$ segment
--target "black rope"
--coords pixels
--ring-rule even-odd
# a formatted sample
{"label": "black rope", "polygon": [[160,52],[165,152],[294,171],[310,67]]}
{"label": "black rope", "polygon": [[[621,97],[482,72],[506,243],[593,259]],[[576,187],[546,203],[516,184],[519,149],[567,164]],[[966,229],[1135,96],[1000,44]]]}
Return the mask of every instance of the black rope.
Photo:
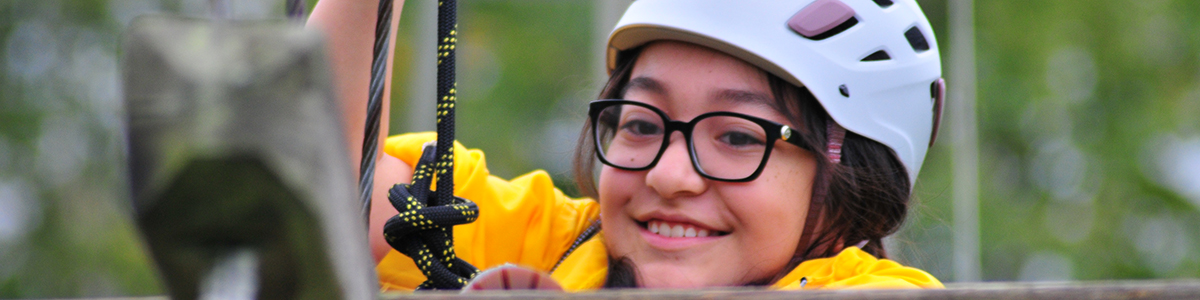
{"label": "black rope", "polygon": [[[441,0],[439,6],[437,96],[437,145],[426,145],[414,171],[412,184],[395,184],[389,191],[388,199],[400,214],[389,219],[384,226],[384,237],[390,246],[413,259],[417,266],[428,279],[416,289],[460,289],[480,272],[477,268],[457,257],[453,245],[453,226],[473,222],[480,212],[474,202],[453,196],[454,145],[454,116],[456,96],[455,70],[456,20],[456,0]],[[436,192],[429,191],[436,177]]]}
{"label": "black rope", "polygon": [[374,42],[371,79],[369,86],[369,99],[367,107],[367,116],[360,165],[359,192],[361,205],[360,210],[363,220],[369,223],[370,209],[374,171],[378,149],[378,137],[380,130],[381,109],[382,105],[386,66],[389,56],[388,51],[390,26],[392,15],[393,0],[380,0]]}
{"label": "black rope", "polygon": [[415,264],[428,279],[416,289],[461,289],[469,280],[480,272],[477,268],[457,257],[453,247],[453,241],[449,234],[453,226],[473,222],[478,217],[479,209],[472,201],[456,197],[447,205],[431,205],[433,193],[429,191],[435,172],[435,146],[427,144],[423,150],[422,155],[414,169],[412,184],[398,184],[389,190],[388,200],[400,212],[385,223],[383,232],[385,240],[393,248],[413,259]]}
{"label": "black rope", "polygon": [[450,203],[453,198],[454,184],[453,171],[454,149],[453,144],[455,132],[455,109],[456,95],[455,62],[456,32],[457,25],[456,16],[456,0],[440,0],[438,10],[438,59],[437,82],[437,164],[436,170],[438,175],[435,201],[434,205],[445,205]]}
{"label": "black rope", "polygon": [[[477,268],[457,257],[453,247],[452,226],[474,222],[478,215],[478,207],[471,201],[453,196],[453,153],[455,88],[454,55],[456,40],[456,4],[454,0],[439,1],[438,104],[438,145],[426,145],[414,171],[412,184],[396,184],[389,190],[388,199],[399,213],[384,224],[384,239],[391,247],[412,258],[427,279],[417,289],[460,289],[479,272]],[[369,89],[368,114],[365,128],[359,186],[364,221],[369,219],[375,160],[378,150],[378,138],[386,64],[389,56],[387,50],[392,12],[392,0],[380,0]],[[305,7],[301,0],[287,0],[287,11],[290,18],[301,20],[305,17]],[[437,192],[431,194],[429,188],[437,173]]]}

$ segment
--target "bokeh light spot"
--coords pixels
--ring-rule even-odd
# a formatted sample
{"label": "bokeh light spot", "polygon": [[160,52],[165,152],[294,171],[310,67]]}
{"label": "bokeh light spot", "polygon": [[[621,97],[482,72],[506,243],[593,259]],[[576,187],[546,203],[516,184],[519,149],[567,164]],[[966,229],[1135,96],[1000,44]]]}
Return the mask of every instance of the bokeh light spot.
{"label": "bokeh light spot", "polygon": [[1088,51],[1080,47],[1065,47],[1054,51],[1050,56],[1047,63],[1046,83],[1052,92],[1059,98],[1070,104],[1076,104],[1092,97],[1094,92],[1097,79],[1095,62]]}
{"label": "bokeh light spot", "polygon": [[1192,241],[1183,224],[1169,214],[1161,214],[1147,217],[1141,217],[1133,216],[1126,219],[1126,233],[1134,245],[1140,258],[1159,276],[1167,276],[1178,267],[1192,250]]}
{"label": "bokeh light spot", "polygon": [[60,186],[73,181],[78,177],[87,161],[90,144],[89,137],[85,130],[87,127],[74,114],[59,114],[45,120],[42,126],[43,131],[39,136],[37,143],[37,152],[35,160],[35,165],[43,181],[49,183],[53,186]]}
{"label": "bokeh light spot", "polygon": [[1018,275],[1018,280],[1023,281],[1063,281],[1072,280],[1073,264],[1069,258],[1061,254],[1048,251],[1041,251],[1033,254],[1027,258]]}
{"label": "bokeh light spot", "polygon": [[1185,138],[1169,135],[1158,139],[1159,141],[1152,144],[1156,153],[1152,153],[1157,159],[1154,163],[1157,167],[1157,171],[1154,177],[1161,183],[1187,198],[1196,208],[1200,208],[1200,138],[1196,136]]}
{"label": "bokeh light spot", "polygon": [[51,30],[44,23],[37,21],[26,21],[18,24],[7,40],[5,58],[8,72],[26,83],[40,81],[55,64],[58,45]]}
{"label": "bokeh light spot", "polygon": [[1086,239],[1092,230],[1095,219],[1095,208],[1091,201],[1080,203],[1075,203],[1053,202],[1048,205],[1043,212],[1043,223],[1048,233],[1060,241],[1069,244],[1076,244]]}
{"label": "bokeh light spot", "polygon": [[[1064,137],[1043,142],[1037,145],[1038,150],[1030,168],[1030,177],[1035,185],[1044,190],[1049,191],[1055,200],[1069,202],[1080,203],[1089,202],[1091,197],[1084,194],[1094,192],[1085,190],[1085,182],[1096,182],[1100,180],[1093,178],[1089,178],[1089,157]],[[1097,173],[1090,176],[1099,176]]]}
{"label": "bokeh light spot", "polygon": [[41,213],[40,205],[34,194],[33,190],[24,182],[16,180],[6,180],[0,179],[0,249],[21,239],[27,232],[33,228],[40,219]]}

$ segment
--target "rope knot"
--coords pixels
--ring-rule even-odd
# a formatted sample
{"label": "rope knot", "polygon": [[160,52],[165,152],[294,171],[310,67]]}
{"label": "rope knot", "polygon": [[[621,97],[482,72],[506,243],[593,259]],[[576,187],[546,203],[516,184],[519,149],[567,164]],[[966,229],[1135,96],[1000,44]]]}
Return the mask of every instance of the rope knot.
{"label": "rope knot", "polygon": [[414,178],[411,184],[396,184],[389,190],[388,199],[399,212],[384,224],[384,237],[390,246],[413,259],[427,279],[417,289],[460,289],[472,278],[479,273],[478,269],[457,257],[453,248],[452,230],[453,226],[474,222],[478,216],[479,210],[475,203],[463,198],[456,197],[449,203],[438,205],[434,199],[436,195],[430,190],[433,178],[434,162],[436,147],[431,144],[425,144],[423,153],[414,170]]}

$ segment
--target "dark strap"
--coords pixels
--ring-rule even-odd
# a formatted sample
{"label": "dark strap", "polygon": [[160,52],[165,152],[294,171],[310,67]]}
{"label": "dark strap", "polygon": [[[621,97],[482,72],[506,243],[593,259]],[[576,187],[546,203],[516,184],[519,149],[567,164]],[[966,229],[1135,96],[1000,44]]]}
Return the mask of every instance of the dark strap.
{"label": "dark strap", "polygon": [[554,272],[568,256],[582,244],[598,234],[601,228],[601,224],[599,219],[592,221],[590,226],[583,231],[575,240],[572,244],[551,269],[550,273]]}
{"label": "dark strap", "polygon": [[810,199],[809,207],[799,246],[806,250],[796,253],[800,255],[805,255],[818,246],[814,236],[823,221],[823,212],[828,195],[832,169],[833,167],[841,162],[842,150],[845,134],[845,129],[830,118],[827,121],[825,156],[831,167],[825,170],[821,170],[814,182],[813,193]]}

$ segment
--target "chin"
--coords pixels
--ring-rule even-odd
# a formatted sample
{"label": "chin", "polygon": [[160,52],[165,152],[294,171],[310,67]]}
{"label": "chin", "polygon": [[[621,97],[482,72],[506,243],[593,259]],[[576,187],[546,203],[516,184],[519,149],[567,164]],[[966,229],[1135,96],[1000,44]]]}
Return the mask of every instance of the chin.
{"label": "chin", "polygon": [[671,289],[682,289],[697,288],[719,286],[727,286],[731,284],[718,284],[708,273],[690,268],[680,268],[676,267],[659,265],[657,266],[652,265],[645,268],[638,267],[639,285],[644,288]]}

